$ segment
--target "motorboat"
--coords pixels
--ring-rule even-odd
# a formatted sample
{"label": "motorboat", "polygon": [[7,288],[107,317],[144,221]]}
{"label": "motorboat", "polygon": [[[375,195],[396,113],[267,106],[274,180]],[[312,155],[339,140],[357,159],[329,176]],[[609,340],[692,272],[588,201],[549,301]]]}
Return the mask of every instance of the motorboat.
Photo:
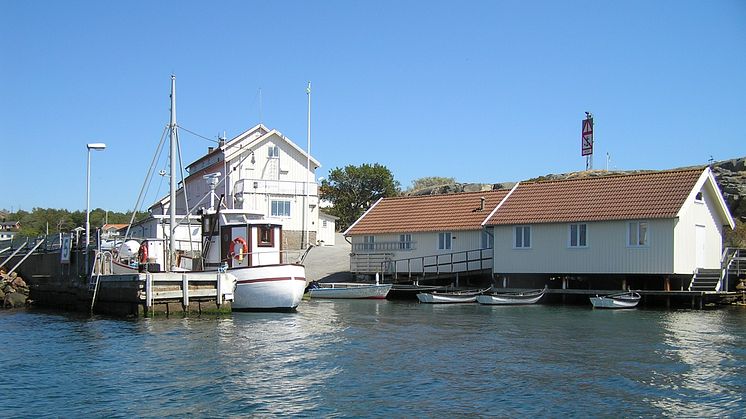
{"label": "motorboat", "polygon": [[533,304],[539,301],[543,297],[547,290],[547,286],[546,288],[533,290],[518,292],[492,293],[480,295],[476,297],[477,302],[484,305],[524,305]]}
{"label": "motorboat", "polygon": [[603,308],[616,309],[633,308],[637,306],[641,298],[640,293],[629,291],[628,292],[624,292],[602,296],[590,297],[590,301],[594,308]]}

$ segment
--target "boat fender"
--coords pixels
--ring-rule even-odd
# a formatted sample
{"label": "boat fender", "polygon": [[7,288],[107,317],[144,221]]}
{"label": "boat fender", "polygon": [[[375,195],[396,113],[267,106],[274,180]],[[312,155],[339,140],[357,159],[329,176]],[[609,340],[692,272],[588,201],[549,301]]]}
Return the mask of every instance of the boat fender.
{"label": "boat fender", "polygon": [[141,265],[142,264],[146,264],[148,259],[148,252],[147,241],[144,241],[140,246],[138,252],[138,259]]}
{"label": "boat fender", "polygon": [[[231,251],[229,256],[235,258],[239,263],[243,261],[244,254],[248,253],[248,247],[247,243],[243,237],[236,237],[232,242]],[[242,247],[237,250],[238,246]]]}

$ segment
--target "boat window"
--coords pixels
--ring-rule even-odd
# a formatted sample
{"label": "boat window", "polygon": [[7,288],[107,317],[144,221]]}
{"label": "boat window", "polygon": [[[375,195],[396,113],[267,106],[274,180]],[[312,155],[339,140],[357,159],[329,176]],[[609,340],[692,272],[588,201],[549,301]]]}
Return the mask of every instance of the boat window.
{"label": "boat window", "polygon": [[263,247],[274,247],[274,228],[270,225],[266,226],[258,226],[258,246]]}

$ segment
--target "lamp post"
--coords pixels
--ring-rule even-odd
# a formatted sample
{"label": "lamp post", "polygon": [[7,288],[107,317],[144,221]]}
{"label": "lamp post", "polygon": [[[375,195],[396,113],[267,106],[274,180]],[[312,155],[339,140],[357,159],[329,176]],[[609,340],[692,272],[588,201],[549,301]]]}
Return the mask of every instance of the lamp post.
{"label": "lamp post", "polygon": [[85,262],[86,276],[89,272],[89,255],[88,246],[90,242],[90,170],[91,150],[103,151],[107,146],[103,143],[89,143],[87,146],[88,153],[87,154],[86,186],[86,233]]}

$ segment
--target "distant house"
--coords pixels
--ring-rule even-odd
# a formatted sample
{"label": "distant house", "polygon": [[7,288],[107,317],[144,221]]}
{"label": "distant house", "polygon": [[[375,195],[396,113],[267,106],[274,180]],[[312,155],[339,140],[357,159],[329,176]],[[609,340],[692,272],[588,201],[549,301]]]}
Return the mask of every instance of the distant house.
{"label": "distant house", "polygon": [[[665,282],[662,288],[685,287],[697,269],[720,269],[724,227],[734,228],[734,223],[710,169],[700,169],[664,171],[629,175],[594,177],[579,179],[518,184],[482,224],[494,231],[493,275],[505,277],[548,275],[577,276],[605,275],[618,277],[622,284],[652,276]],[[631,285],[641,288],[647,285],[638,282]]]}
{"label": "distant house", "polygon": [[[186,202],[191,207],[210,207],[210,200],[202,200],[210,191],[205,176],[214,174],[221,183],[215,191],[218,196],[223,195],[223,207],[230,209],[242,209],[258,218],[264,218],[283,225],[283,248],[302,248],[305,242],[316,243],[319,223],[318,198],[318,188],[315,177],[315,170],[320,166],[319,162],[278,131],[269,129],[259,124],[226,142],[222,141],[216,148],[210,147],[205,155],[190,164],[187,168],[188,175],[184,182],[185,187],[177,191],[177,214],[186,214]],[[153,215],[165,215],[169,213],[170,199],[167,195],[149,209]]]}
{"label": "distant house", "polygon": [[12,240],[15,236],[15,235],[20,229],[20,221],[2,221],[0,224],[0,240]]}
{"label": "distant house", "polygon": [[331,246],[335,245],[336,223],[339,218],[319,210],[319,223],[318,230],[317,241],[318,245]]}
{"label": "distant house", "polygon": [[489,269],[492,265],[482,265],[491,258],[491,251],[481,252],[492,248],[492,233],[482,226],[483,221],[507,194],[507,190],[490,191],[436,195],[383,198],[377,202],[351,226],[344,233],[352,242],[351,271],[358,274],[371,274],[383,271],[402,273],[444,272]]}
{"label": "distant house", "polygon": [[120,230],[127,228],[128,224],[104,224],[101,229],[102,238],[107,239],[123,235],[123,231],[120,235]]}

